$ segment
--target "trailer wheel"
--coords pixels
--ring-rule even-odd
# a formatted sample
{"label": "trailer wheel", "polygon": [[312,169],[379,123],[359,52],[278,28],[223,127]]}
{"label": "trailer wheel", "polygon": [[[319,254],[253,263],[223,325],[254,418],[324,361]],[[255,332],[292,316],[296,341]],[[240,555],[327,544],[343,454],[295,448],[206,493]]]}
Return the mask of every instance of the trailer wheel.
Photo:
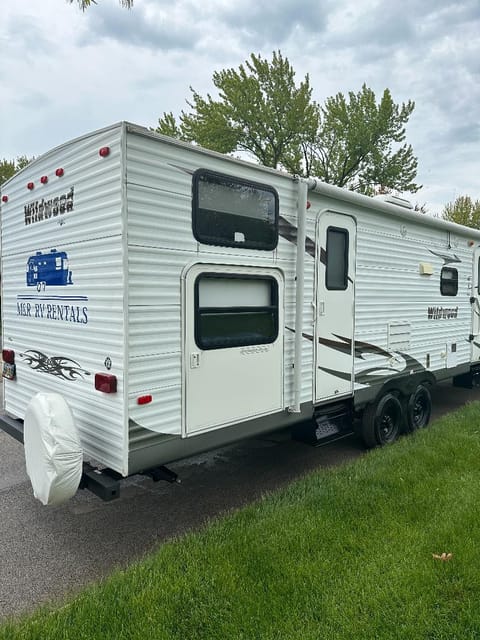
{"label": "trailer wheel", "polygon": [[376,402],[367,406],[364,411],[361,431],[363,440],[368,447],[375,447],[393,443],[398,437],[401,432],[403,424],[403,410],[402,405],[398,398],[391,393],[387,393]]}
{"label": "trailer wheel", "polygon": [[409,433],[425,427],[428,425],[430,418],[432,406],[431,396],[428,388],[421,383],[408,398],[406,412],[406,429]]}

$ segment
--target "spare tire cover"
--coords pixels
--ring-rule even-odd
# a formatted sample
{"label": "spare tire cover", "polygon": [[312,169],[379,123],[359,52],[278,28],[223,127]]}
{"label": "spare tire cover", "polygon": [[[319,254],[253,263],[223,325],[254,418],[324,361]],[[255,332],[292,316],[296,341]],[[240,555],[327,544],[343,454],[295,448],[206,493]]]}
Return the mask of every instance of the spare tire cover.
{"label": "spare tire cover", "polygon": [[26,411],[24,423],[24,441],[27,473],[31,481],[35,497],[45,505],[55,505],[63,503],[76,493],[81,479],[83,464],[83,455],[80,441],[69,406],[63,397],[56,393],[38,393],[31,400]]}

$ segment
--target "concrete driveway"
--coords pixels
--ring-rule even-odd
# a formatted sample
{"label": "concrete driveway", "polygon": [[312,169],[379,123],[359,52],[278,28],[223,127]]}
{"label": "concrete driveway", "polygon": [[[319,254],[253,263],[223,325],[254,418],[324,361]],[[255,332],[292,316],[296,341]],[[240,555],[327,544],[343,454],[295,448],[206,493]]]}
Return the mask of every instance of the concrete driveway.
{"label": "concrete driveway", "polygon": [[[157,547],[162,541],[200,527],[211,518],[243,505],[315,468],[337,465],[361,455],[365,450],[360,441],[352,436],[316,449],[290,440],[287,432],[279,432],[260,439],[254,439],[170,466],[180,475],[181,485],[155,484],[147,478],[134,477],[124,482],[119,500],[105,504],[91,493],[81,491],[67,504],[57,507],[43,507],[33,496],[25,470],[22,446],[0,430],[0,619],[35,608],[40,603],[59,599],[108,574],[116,567],[122,567]],[[433,393],[435,418],[470,401],[480,399],[480,392],[442,386]]]}

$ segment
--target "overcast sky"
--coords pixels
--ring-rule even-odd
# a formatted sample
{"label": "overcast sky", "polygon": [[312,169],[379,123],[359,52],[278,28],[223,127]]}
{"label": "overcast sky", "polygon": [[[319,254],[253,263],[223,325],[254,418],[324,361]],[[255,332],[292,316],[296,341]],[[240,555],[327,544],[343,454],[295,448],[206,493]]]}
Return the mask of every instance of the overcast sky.
{"label": "overcast sky", "polygon": [[181,112],[191,85],[199,93],[213,92],[212,72],[228,67],[236,67],[254,52],[270,58],[273,50],[280,49],[295,68],[298,82],[308,73],[318,103],[339,92],[358,91],[365,82],[379,97],[388,86],[396,103],[414,99],[416,107],[407,127],[407,137],[420,161],[417,181],[425,186],[412,200],[426,205],[430,213],[440,212],[444,204],[462,194],[480,199],[480,0],[302,0],[275,0],[263,3],[258,0],[135,0],[132,11],[122,9],[116,0],[101,0],[84,13],[64,0],[3,0],[0,23],[0,156],[10,159],[18,155],[38,155],[67,140],[121,120],[154,127],[164,111]]}

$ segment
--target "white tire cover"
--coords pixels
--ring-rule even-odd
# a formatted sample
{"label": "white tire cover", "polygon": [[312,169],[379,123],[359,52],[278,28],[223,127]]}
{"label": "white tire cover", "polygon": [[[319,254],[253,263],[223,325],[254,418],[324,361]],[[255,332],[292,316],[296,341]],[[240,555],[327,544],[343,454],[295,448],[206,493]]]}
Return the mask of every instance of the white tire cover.
{"label": "white tire cover", "polygon": [[81,479],[83,464],[83,454],[79,438],[69,406],[62,396],[56,393],[38,393],[32,399],[27,408],[24,421],[24,442],[27,473],[31,481],[35,497],[45,505],[57,505],[66,501],[76,493]]}

